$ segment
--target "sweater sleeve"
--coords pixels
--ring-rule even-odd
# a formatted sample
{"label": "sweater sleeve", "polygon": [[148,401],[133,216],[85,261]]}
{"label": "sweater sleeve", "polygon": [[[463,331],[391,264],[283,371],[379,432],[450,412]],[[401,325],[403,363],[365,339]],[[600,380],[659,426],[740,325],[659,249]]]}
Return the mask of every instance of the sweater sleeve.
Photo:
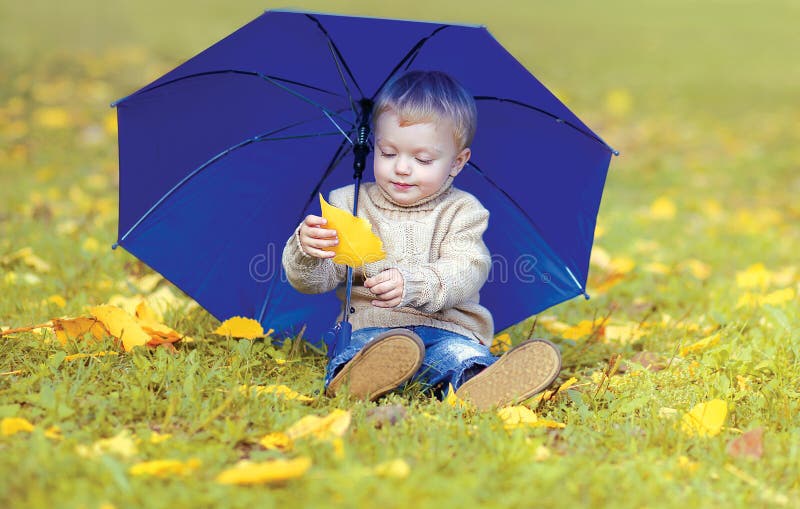
{"label": "sweater sleeve", "polygon": [[397,267],[404,279],[404,291],[402,300],[398,307],[412,307],[426,313],[433,313],[456,306],[475,296],[488,278],[491,262],[489,251],[483,241],[482,236],[488,226],[489,212],[473,199],[460,207],[448,229],[440,248],[440,257],[436,262],[411,265],[401,265]]}
{"label": "sweater sleeve", "polygon": [[[302,293],[313,294],[324,293],[334,289],[345,280],[346,272],[346,266],[334,263],[331,259],[316,258],[305,253],[300,245],[299,234],[300,225],[299,224],[285,244],[282,256],[282,263],[287,279],[293,288]],[[336,206],[340,206],[333,197],[340,197],[342,193],[334,191],[328,201]]]}

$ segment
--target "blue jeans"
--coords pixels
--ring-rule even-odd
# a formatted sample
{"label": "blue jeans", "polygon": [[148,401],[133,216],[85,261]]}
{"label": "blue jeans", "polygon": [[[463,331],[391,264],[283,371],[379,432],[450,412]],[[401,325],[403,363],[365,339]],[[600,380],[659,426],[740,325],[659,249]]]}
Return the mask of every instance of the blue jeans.
{"label": "blue jeans", "polygon": [[[413,331],[421,338],[425,346],[425,356],[420,370],[412,377],[411,381],[421,383],[424,390],[431,390],[440,398],[447,389],[451,383],[455,391],[464,382],[497,360],[486,346],[474,340],[450,331],[428,326],[408,326],[403,328]],[[329,361],[326,369],[325,384],[326,388],[338,371],[348,362],[372,339],[391,328],[371,327],[356,330],[352,332],[350,344],[344,351]]]}

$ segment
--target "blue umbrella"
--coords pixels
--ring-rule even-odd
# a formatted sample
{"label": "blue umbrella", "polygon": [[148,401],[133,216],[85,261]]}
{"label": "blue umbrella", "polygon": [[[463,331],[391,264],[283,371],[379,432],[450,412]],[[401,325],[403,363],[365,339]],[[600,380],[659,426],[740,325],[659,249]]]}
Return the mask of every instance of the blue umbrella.
{"label": "blue umbrella", "polygon": [[490,225],[484,237],[493,261],[489,279],[481,292],[481,303],[491,311],[498,331],[567,299],[586,294],[585,288],[596,218],[613,149],[580,120],[494,39],[486,27],[271,10],[145,87],[114,103],[118,114],[120,171],[118,244],[166,277],[221,321],[235,315],[250,317],[287,336],[306,326],[306,339],[317,344],[336,319],[340,306],[333,292],[315,296],[300,294],[289,285],[280,269],[281,252],[286,239],[308,213],[319,214],[316,195],[352,183],[369,162],[369,112],[376,93],[391,77],[410,69],[441,70],[457,78],[476,98],[479,122],[469,165],[457,178],[455,185],[475,195],[490,212]]}

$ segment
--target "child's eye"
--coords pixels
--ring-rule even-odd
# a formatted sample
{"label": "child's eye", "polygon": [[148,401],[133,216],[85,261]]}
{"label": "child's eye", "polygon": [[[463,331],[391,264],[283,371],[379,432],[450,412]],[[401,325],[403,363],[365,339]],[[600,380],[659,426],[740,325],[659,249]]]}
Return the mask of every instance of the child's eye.
{"label": "child's eye", "polygon": [[391,153],[389,153],[381,151],[381,156],[385,158],[390,158],[395,156],[395,154]]}
{"label": "child's eye", "polygon": [[434,161],[431,159],[426,159],[416,158],[416,159],[420,164],[424,165],[428,165],[432,163]]}

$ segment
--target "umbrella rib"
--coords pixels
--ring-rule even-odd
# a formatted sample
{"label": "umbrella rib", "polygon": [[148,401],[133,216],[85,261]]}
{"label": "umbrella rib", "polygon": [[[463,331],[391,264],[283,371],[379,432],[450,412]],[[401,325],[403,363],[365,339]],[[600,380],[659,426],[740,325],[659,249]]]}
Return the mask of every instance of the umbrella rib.
{"label": "umbrella rib", "polygon": [[347,146],[343,140],[320,178],[318,179],[317,184],[312,191],[302,209],[301,214],[306,210],[321,188],[323,183],[338,165],[348,154],[347,150],[342,151]]}
{"label": "umbrella rib", "polygon": [[421,49],[430,39],[446,28],[450,27],[452,25],[444,25],[438,27],[427,36],[419,40],[396,65],[377,89],[371,98],[373,100],[380,91],[400,69],[407,61],[406,70],[411,65]]}
{"label": "umbrella rib", "polygon": [[514,99],[506,98],[502,98],[491,96],[474,96],[475,101],[486,100],[491,100],[501,102],[506,102],[536,111],[554,119],[556,122],[564,124],[574,129],[593,140],[602,144],[612,153],[617,156],[620,153],[594,133],[588,132],[573,123],[543,109],[537,107]]}
{"label": "umbrella rib", "polygon": [[336,135],[341,134],[337,132],[315,133],[270,138],[270,136],[310,121],[306,120],[282,127],[242,141],[228,148],[217,154],[199,166],[188,174],[171,188],[142,215],[112,247],[115,248],[122,242],[153,212],[169,197],[192,178],[212,164],[236,150],[252,143],[264,141],[281,141],[285,140]]}
{"label": "umbrella rib", "polygon": [[[353,83],[358,90],[362,97],[365,95],[346,62],[346,61],[330,35],[320,21],[313,15],[306,13],[306,17],[313,21],[324,35],[328,41],[329,47],[335,54],[341,62],[353,82]],[[347,88],[346,82],[345,87]],[[337,67],[338,69],[338,62]],[[348,93],[349,95],[349,88]],[[352,97],[351,102],[352,104]]]}
{"label": "umbrella rib", "polygon": [[[499,186],[481,169],[473,161],[468,161],[467,165],[470,166],[494,188],[508,199],[516,208],[528,221],[541,238],[544,239],[543,233],[535,222],[519,204],[516,200],[515,200],[503,189]],[[585,293],[585,291],[573,274],[567,265],[555,251],[551,248],[550,250],[555,258],[561,263],[581,291],[581,292]]]}
{"label": "umbrella rib", "polygon": [[230,73],[258,77],[267,82],[287,92],[301,100],[309,104],[318,108],[322,111],[336,116],[352,125],[352,122],[341,116],[337,113],[316,102],[297,91],[282,84],[282,82],[297,85],[339,97],[343,97],[341,95],[315,86],[296,81],[274,76],[270,76],[256,71],[247,71],[235,69],[228,70],[208,71],[195,73],[170,80],[152,87],[135,93],[112,103],[112,107],[116,106],[130,98],[136,95],[140,95],[183,80],[204,76],[210,76]]}
{"label": "umbrella rib", "polygon": [[[349,153],[345,149],[347,146],[344,139],[335,152],[325,171],[312,192],[301,210],[299,221],[302,221],[302,215],[321,188],[322,184],[325,180],[344,158]],[[273,278],[271,283],[268,288],[257,320],[262,323],[266,312],[268,303],[275,285],[276,278]]]}

